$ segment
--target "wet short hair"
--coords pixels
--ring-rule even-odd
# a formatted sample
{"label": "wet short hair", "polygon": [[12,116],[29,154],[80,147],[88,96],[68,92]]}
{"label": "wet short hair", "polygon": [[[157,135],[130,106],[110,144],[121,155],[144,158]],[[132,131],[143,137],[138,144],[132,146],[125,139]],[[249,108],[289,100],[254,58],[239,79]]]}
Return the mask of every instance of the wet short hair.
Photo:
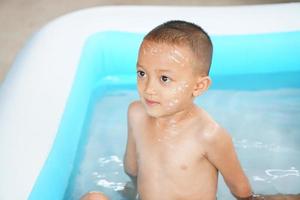
{"label": "wet short hair", "polygon": [[144,37],[144,41],[151,41],[159,43],[164,43],[174,45],[185,45],[191,49],[195,56],[202,65],[198,68],[202,74],[203,72],[207,75],[209,74],[212,58],[213,46],[210,38],[208,34],[199,26],[193,23],[180,20],[171,20],[173,21],[168,21],[156,27],[152,30]]}

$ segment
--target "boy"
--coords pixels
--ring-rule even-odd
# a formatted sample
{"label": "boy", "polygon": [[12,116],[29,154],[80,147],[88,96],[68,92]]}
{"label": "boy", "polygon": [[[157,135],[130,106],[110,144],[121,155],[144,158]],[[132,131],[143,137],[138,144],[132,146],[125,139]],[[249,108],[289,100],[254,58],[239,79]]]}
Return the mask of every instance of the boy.
{"label": "boy", "polygon": [[137,83],[140,100],[131,103],[128,109],[128,138],[124,161],[125,172],[136,182],[139,198],[143,200],[216,200],[218,171],[222,174],[227,185],[234,196],[238,199],[253,199],[252,191],[248,180],[238,160],[230,135],[201,108],[197,107],[193,102],[194,98],[205,92],[211,84],[209,73],[212,57],[212,44],[208,35],[200,26],[184,21],[169,21],[155,28],[146,35],[140,47],[137,64]]}

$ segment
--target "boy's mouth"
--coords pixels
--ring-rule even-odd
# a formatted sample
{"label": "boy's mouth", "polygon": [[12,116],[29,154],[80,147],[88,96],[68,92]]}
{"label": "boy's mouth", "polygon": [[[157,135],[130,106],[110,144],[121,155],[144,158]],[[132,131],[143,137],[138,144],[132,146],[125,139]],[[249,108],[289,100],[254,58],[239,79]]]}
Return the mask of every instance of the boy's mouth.
{"label": "boy's mouth", "polygon": [[147,105],[152,106],[159,104],[159,102],[151,100],[144,98]]}

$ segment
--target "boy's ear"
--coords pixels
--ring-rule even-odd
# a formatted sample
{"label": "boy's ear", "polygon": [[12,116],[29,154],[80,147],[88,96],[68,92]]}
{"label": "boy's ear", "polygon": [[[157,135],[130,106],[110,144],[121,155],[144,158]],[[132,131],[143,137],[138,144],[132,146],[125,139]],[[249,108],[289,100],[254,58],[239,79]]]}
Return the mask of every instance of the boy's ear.
{"label": "boy's ear", "polygon": [[207,90],[211,84],[211,80],[209,76],[199,76],[196,81],[195,88],[194,86],[193,96],[196,97],[198,96]]}

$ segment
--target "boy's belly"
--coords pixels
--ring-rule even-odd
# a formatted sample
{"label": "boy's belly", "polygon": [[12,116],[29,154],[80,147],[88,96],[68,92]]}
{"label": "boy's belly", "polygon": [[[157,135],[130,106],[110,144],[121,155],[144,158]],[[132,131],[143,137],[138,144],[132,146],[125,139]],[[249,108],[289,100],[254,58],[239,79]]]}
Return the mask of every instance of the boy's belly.
{"label": "boy's belly", "polygon": [[148,166],[143,167],[139,168],[138,181],[138,190],[141,200],[157,200],[155,199],[163,200],[216,200],[217,180],[217,172],[215,168],[211,168],[201,167],[196,171],[196,169],[184,169],[187,170],[183,172],[176,169],[176,165],[174,168],[164,169],[164,167],[159,169],[154,166]]}

